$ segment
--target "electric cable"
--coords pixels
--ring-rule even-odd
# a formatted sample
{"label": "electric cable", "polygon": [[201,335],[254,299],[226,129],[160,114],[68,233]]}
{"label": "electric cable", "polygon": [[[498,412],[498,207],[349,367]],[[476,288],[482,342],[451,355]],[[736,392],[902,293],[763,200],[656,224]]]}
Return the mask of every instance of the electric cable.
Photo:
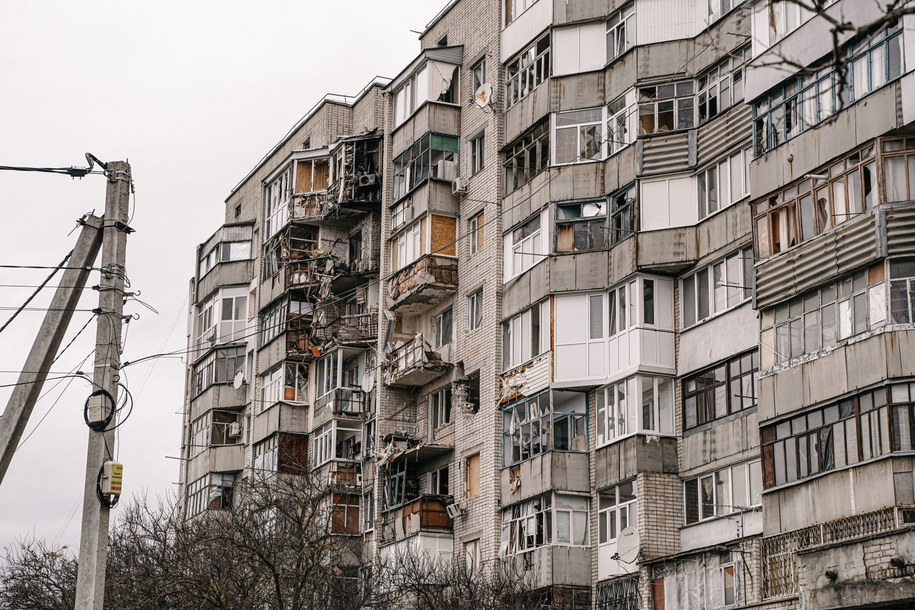
{"label": "electric cable", "polygon": [[66,263],[73,254],[73,250],[71,250],[48,276],[32,293],[4,324],[0,328],[0,333],[2,333],[22,311],[26,309],[28,304],[32,301],[56,274]]}

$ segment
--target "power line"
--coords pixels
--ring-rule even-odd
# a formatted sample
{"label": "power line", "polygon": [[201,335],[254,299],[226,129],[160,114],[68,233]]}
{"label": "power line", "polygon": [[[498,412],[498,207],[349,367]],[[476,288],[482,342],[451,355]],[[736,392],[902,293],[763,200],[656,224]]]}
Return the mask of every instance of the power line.
{"label": "power line", "polygon": [[73,253],[72,249],[48,276],[32,293],[7,321],[0,327],[0,333],[8,327],[12,322],[22,311],[26,310],[27,305],[31,302],[64,265],[70,258]]}

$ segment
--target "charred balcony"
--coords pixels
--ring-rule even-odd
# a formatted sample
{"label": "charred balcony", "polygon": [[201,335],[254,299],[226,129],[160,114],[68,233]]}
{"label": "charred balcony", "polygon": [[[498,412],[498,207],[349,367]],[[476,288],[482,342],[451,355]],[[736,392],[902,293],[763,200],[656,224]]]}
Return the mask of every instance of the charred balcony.
{"label": "charred balcony", "polygon": [[389,358],[385,378],[387,385],[394,387],[421,387],[441,377],[452,369],[453,365],[442,360],[436,352],[432,350],[420,334],[410,341],[394,348]]}
{"label": "charred balcony", "polygon": [[343,217],[363,214],[377,208],[380,203],[382,182],[380,170],[382,139],[376,129],[367,133],[340,139],[331,150],[332,182],[328,188],[324,211],[325,217]]}
{"label": "charred balcony", "polygon": [[440,303],[456,293],[458,280],[458,268],[456,259],[446,256],[430,254],[423,256],[394,274],[390,283],[390,297],[393,302],[391,309],[410,315],[417,315]]}
{"label": "charred balcony", "polygon": [[425,533],[436,533],[451,534],[453,530],[453,519],[447,515],[446,505],[451,503],[451,496],[422,495],[385,514],[383,518],[383,543],[391,543],[415,535]]}
{"label": "charred balcony", "polygon": [[314,339],[317,344],[325,344],[333,342],[339,345],[359,345],[370,344],[377,338],[378,330],[378,313],[376,309],[365,313],[350,314],[339,313],[331,306],[324,306],[319,310],[318,319],[314,326]]}

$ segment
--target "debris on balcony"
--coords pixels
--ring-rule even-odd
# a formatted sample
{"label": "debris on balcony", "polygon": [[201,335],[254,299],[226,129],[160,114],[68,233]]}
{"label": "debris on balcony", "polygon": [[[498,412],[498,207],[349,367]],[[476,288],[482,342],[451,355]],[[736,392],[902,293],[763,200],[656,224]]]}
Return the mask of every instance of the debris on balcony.
{"label": "debris on balcony", "polygon": [[458,279],[458,268],[457,261],[450,257],[434,255],[426,255],[394,274],[391,280],[389,297],[392,302],[391,309],[414,315],[431,308],[456,292]]}
{"label": "debris on balcony", "polygon": [[325,215],[341,216],[356,213],[363,213],[379,203],[381,198],[381,176],[379,172],[380,164],[381,136],[377,129],[355,136],[341,138],[331,151],[334,181],[330,186],[324,211]]}
{"label": "debris on balcony", "polygon": [[387,385],[393,387],[419,387],[437,379],[452,369],[453,365],[442,360],[423,338],[422,334],[417,334],[413,339],[405,343],[395,344],[389,358],[385,378]]}

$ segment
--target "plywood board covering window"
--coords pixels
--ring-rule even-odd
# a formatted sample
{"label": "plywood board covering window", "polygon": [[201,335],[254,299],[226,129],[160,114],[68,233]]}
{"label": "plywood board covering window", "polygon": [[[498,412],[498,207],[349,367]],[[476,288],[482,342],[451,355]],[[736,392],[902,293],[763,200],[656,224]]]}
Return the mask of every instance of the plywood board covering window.
{"label": "plywood board covering window", "polygon": [[431,249],[432,253],[452,256],[456,256],[456,246],[455,242],[456,234],[456,219],[452,217],[437,216],[433,215],[431,218]]}
{"label": "plywood board covering window", "polygon": [[466,458],[466,473],[465,490],[466,497],[474,497],[480,494],[480,454],[475,454]]}
{"label": "plywood board covering window", "polygon": [[328,161],[323,160],[307,160],[298,162],[296,172],[295,193],[304,193],[327,190],[328,181]]}

